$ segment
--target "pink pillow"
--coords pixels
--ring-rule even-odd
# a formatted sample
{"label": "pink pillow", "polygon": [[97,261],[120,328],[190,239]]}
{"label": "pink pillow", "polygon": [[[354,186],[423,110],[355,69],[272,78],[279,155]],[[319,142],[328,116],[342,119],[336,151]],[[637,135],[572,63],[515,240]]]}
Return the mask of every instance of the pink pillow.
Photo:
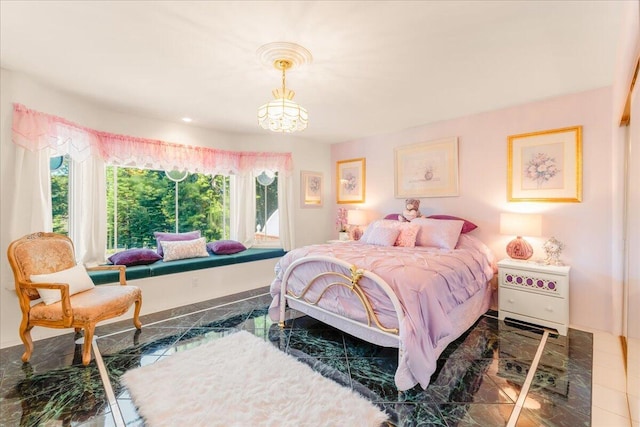
{"label": "pink pillow", "polygon": [[382,227],[374,227],[366,237],[366,241],[364,236],[360,239],[365,243],[382,246],[393,246],[400,233],[401,232],[397,229]]}
{"label": "pink pillow", "polygon": [[410,223],[420,225],[420,231],[416,240],[416,246],[423,246],[436,247],[443,249],[454,249],[460,236],[464,221],[460,220],[447,220],[424,218],[416,218]]}
{"label": "pink pillow", "polygon": [[448,215],[431,215],[427,218],[446,220],[459,220],[464,221],[464,225],[463,225],[461,233],[467,233],[477,228],[477,225],[465,219],[454,216]]}
{"label": "pink pillow", "polygon": [[419,225],[412,222],[397,222],[397,225],[393,226],[400,231],[397,239],[395,243],[396,246],[407,247],[415,247],[418,234],[421,229]]}

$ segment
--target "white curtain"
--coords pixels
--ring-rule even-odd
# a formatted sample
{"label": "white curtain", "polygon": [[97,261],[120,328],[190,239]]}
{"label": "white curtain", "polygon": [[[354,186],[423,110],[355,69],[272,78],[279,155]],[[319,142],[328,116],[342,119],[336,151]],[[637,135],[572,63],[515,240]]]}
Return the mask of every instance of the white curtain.
{"label": "white curtain", "polygon": [[255,176],[253,172],[246,172],[245,174],[232,176],[231,185],[231,199],[230,214],[231,218],[230,231],[231,239],[239,241],[249,248],[255,244],[256,198]]}
{"label": "white curtain", "polygon": [[45,149],[34,151],[30,151],[15,145],[15,170],[13,188],[13,203],[9,231],[11,240],[17,239],[27,234],[40,231],[52,232],[52,215],[49,150]]}
{"label": "white curtain", "polygon": [[293,183],[293,179],[291,175],[279,174],[278,183],[278,197],[279,219],[279,235],[282,246],[285,251],[292,250],[294,241],[295,241],[294,230],[293,212],[294,208]]}
{"label": "white curtain", "polygon": [[107,221],[105,162],[99,157],[93,156],[81,162],[73,161],[70,170],[70,187],[69,213],[72,220],[70,224],[69,235],[74,244],[78,261],[86,265],[94,265],[103,263],[106,258],[106,251],[107,231],[105,226]]}
{"label": "white curtain", "polygon": [[[256,201],[256,178],[263,170],[232,176],[231,193],[231,238],[241,242],[248,247],[255,245]],[[294,236],[293,211],[294,207],[293,186],[293,177],[279,171],[278,176],[278,192],[279,236],[281,244],[284,250],[288,251],[293,248]]]}

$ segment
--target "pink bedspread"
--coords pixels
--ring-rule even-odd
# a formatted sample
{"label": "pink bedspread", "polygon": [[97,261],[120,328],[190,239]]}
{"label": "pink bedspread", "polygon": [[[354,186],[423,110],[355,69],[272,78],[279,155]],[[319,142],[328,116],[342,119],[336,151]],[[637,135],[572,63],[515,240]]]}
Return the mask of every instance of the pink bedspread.
{"label": "pink bedspread", "polygon": [[[404,323],[400,328],[400,337],[404,348],[395,379],[398,390],[406,390],[419,383],[425,389],[436,367],[437,355],[435,350],[440,340],[450,335],[452,331],[452,320],[449,315],[452,310],[479,292],[484,292],[488,283],[495,271],[495,261],[490,250],[475,237],[462,234],[455,250],[444,250],[427,247],[384,247],[355,242],[313,245],[289,251],[276,265],[276,277],[271,285],[271,294],[274,298],[269,309],[270,317],[276,322],[279,318],[279,297],[283,273],[293,261],[307,256],[320,255],[335,257],[377,274],[389,284],[396,294],[405,311]],[[348,297],[346,291],[337,290],[321,300],[320,306],[347,317],[363,320],[363,313],[358,302]],[[383,293],[373,289],[366,283],[362,282],[383,325],[397,328],[397,320]],[[293,276],[288,286],[298,294],[310,278],[318,274],[324,266],[312,264],[306,273]],[[315,298],[312,287],[308,297]]]}

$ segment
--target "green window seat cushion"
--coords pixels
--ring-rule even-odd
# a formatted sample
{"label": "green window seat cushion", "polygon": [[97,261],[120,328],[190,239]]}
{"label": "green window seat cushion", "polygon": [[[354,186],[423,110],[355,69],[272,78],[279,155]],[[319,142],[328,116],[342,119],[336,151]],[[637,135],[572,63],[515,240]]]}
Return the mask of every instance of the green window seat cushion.
{"label": "green window seat cushion", "polygon": [[[88,273],[95,285],[98,285],[110,283],[119,283],[119,270],[104,270],[102,271],[88,271]],[[126,277],[127,281],[136,279],[145,278],[150,276],[150,270],[148,265],[139,265],[139,266],[126,267]]]}
{"label": "green window seat cushion", "polygon": [[[207,257],[186,259],[167,262],[159,261],[152,264],[128,267],[126,269],[126,279],[130,280],[164,275],[210,268],[267,259],[281,257],[285,254],[284,250],[277,248],[251,248],[235,254],[225,255],[211,255]],[[96,271],[88,273],[96,285],[118,282],[118,271]]]}

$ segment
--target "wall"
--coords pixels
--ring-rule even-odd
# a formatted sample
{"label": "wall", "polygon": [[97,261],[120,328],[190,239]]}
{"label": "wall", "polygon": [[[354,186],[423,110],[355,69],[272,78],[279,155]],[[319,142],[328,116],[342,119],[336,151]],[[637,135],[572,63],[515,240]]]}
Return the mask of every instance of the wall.
{"label": "wall", "polygon": [[[505,245],[514,237],[499,235],[499,212],[534,212],[543,214],[543,237],[532,240],[535,258],[543,258],[542,243],[552,235],[566,244],[561,259],[571,266],[570,321],[572,326],[612,331],[619,328],[619,316],[612,316],[612,306],[620,307],[620,301],[613,302],[613,290],[620,287],[621,274],[620,249],[621,231],[613,225],[619,223],[620,209],[617,196],[621,191],[616,175],[621,167],[620,159],[612,155],[612,116],[611,87],[590,91],[426,125],[387,135],[369,137],[333,145],[331,156],[334,177],[336,160],[366,157],[366,203],[361,206],[377,217],[403,210],[403,200],[394,198],[394,148],[410,144],[430,141],[451,136],[459,137],[459,197],[422,198],[420,207],[423,214],[451,214],[467,218],[480,227],[473,233],[489,245],[499,259],[506,256]],[[583,125],[583,203],[508,203],[506,192],[507,136],[576,125]]]}
{"label": "wall", "polygon": [[[297,202],[300,194],[299,178],[301,170],[310,170],[324,173],[327,178],[330,170],[330,146],[298,137],[265,132],[252,135],[231,134],[203,129],[196,126],[151,119],[114,111],[74,95],[58,91],[21,73],[0,69],[0,245],[3,255],[12,240],[34,230],[10,230],[7,226],[12,196],[14,146],[11,139],[12,103],[21,103],[32,109],[62,117],[89,128],[123,134],[172,142],[234,150],[292,152],[294,164],[294,196],[297,206],[294,213],[296,246],[325,241],[331,236],[329,230],[331,220],[330,207],[303,210]],[[20,320],[20,312],[14,290],[13,277],[5,255],[0,258],[0,347],[19,343],[17,331]],[[35,327],[32,335],[36,339],[64,332]],[[268,285],[271,278],[266,276],[263,285]]]}

